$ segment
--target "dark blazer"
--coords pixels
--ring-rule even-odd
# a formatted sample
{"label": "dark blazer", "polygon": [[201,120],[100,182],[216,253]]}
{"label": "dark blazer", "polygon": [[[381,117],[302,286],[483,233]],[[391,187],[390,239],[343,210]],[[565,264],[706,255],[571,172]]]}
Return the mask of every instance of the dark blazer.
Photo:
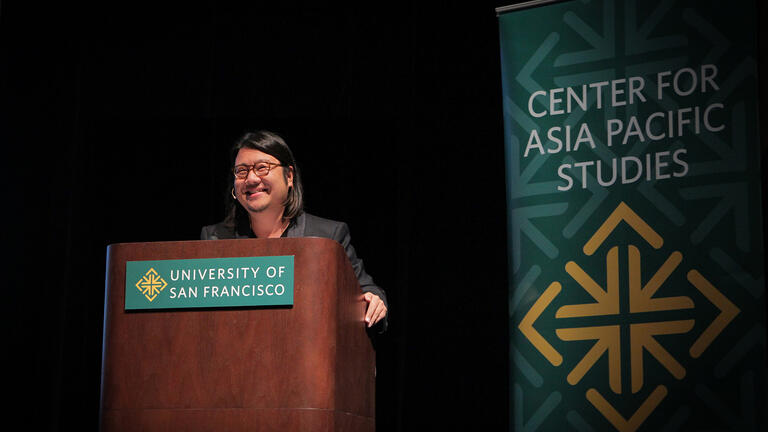
{"label": "dark blazer", "polygon": [[[343,247],[349,259],[363,292],[370,292],[378,296],[389,309],[388,302],[384,290],[376,285],[371,276],[366,273],[362,260],[357,256],[354,248],[351,243],[350,231],[346,223],[326,219],[305,213],[302,213],[294,219],[282,236],[291,238],[302,237],[320,237],[335,240]],[[253,234],[246,235],[237,232],[234,224],[225,221],[213,225],[203,226],[201,233],[201,240],[209,240],[247,238],[252,238]],[[387,318],[381,321],[382,330],[387,327]]]}

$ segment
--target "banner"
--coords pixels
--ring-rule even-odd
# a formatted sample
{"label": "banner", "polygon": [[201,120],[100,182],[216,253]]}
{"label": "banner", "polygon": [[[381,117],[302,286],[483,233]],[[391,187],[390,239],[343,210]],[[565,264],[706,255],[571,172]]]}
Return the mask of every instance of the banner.
{"label": "banner", "polygon": [[503,91],[510,270],[510,428],[515,431],[690,430],[765,430],[765,292],[757,104],[756,3],[752,1],[536,1],[498,9]]}

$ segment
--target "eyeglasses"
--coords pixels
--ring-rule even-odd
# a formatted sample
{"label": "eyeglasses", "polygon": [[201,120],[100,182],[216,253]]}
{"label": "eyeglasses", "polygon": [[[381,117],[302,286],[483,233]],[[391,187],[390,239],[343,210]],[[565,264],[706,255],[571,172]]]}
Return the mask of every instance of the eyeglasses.
{"label": "eyeglasses", "polygon": [[256,176],[262,177],[267,176],[274,167],[281,166],[285,166],[279,163],[268,162],[264,161],[265,162],[259,162],[253,165],[240,165],[236,166],[233,170],[234,176],[238,179],[246,179],[250,171],[252,170]]}

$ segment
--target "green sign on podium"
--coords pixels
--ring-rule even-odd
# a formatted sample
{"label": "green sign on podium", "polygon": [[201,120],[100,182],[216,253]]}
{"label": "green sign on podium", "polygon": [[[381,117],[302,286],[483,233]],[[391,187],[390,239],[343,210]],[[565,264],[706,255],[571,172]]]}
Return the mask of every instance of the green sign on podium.
{"label": "green sign on podium", "polygon": [[293,304],[293,291],[294,263],[293,256],[264,256],[252,257],[142,261],[130,261],[126,263],[125,310],[196,308],[239,307],[262,306],[289,306]]}

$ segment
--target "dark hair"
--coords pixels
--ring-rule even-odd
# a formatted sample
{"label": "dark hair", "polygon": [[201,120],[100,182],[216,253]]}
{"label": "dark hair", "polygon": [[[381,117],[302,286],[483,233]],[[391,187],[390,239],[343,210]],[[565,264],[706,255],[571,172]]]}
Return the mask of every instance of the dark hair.
{"label": "dark hair", "polygon": [[[245,133],[231,149],[230,166],[233,166],[239,151],[244,148],[258,150],[274,157],[283,165],[284,169],[285,180],[287,181],[289,166],[293,171],[293,186],[289,188],[288,195],[284,204],[285,206],[284,217],[292,220],[303,212],[303,190],[300,173],[291,150],[282,138],[275,133],[263,130]],[[230,195],[228,187],[227,192],[229,196],[229,206],[227,220],[234,223],[236,231],[242,234],[250,233],[250,222],[247,211]],[[230,169],[229,185],[234,184],[234,175]]]}

